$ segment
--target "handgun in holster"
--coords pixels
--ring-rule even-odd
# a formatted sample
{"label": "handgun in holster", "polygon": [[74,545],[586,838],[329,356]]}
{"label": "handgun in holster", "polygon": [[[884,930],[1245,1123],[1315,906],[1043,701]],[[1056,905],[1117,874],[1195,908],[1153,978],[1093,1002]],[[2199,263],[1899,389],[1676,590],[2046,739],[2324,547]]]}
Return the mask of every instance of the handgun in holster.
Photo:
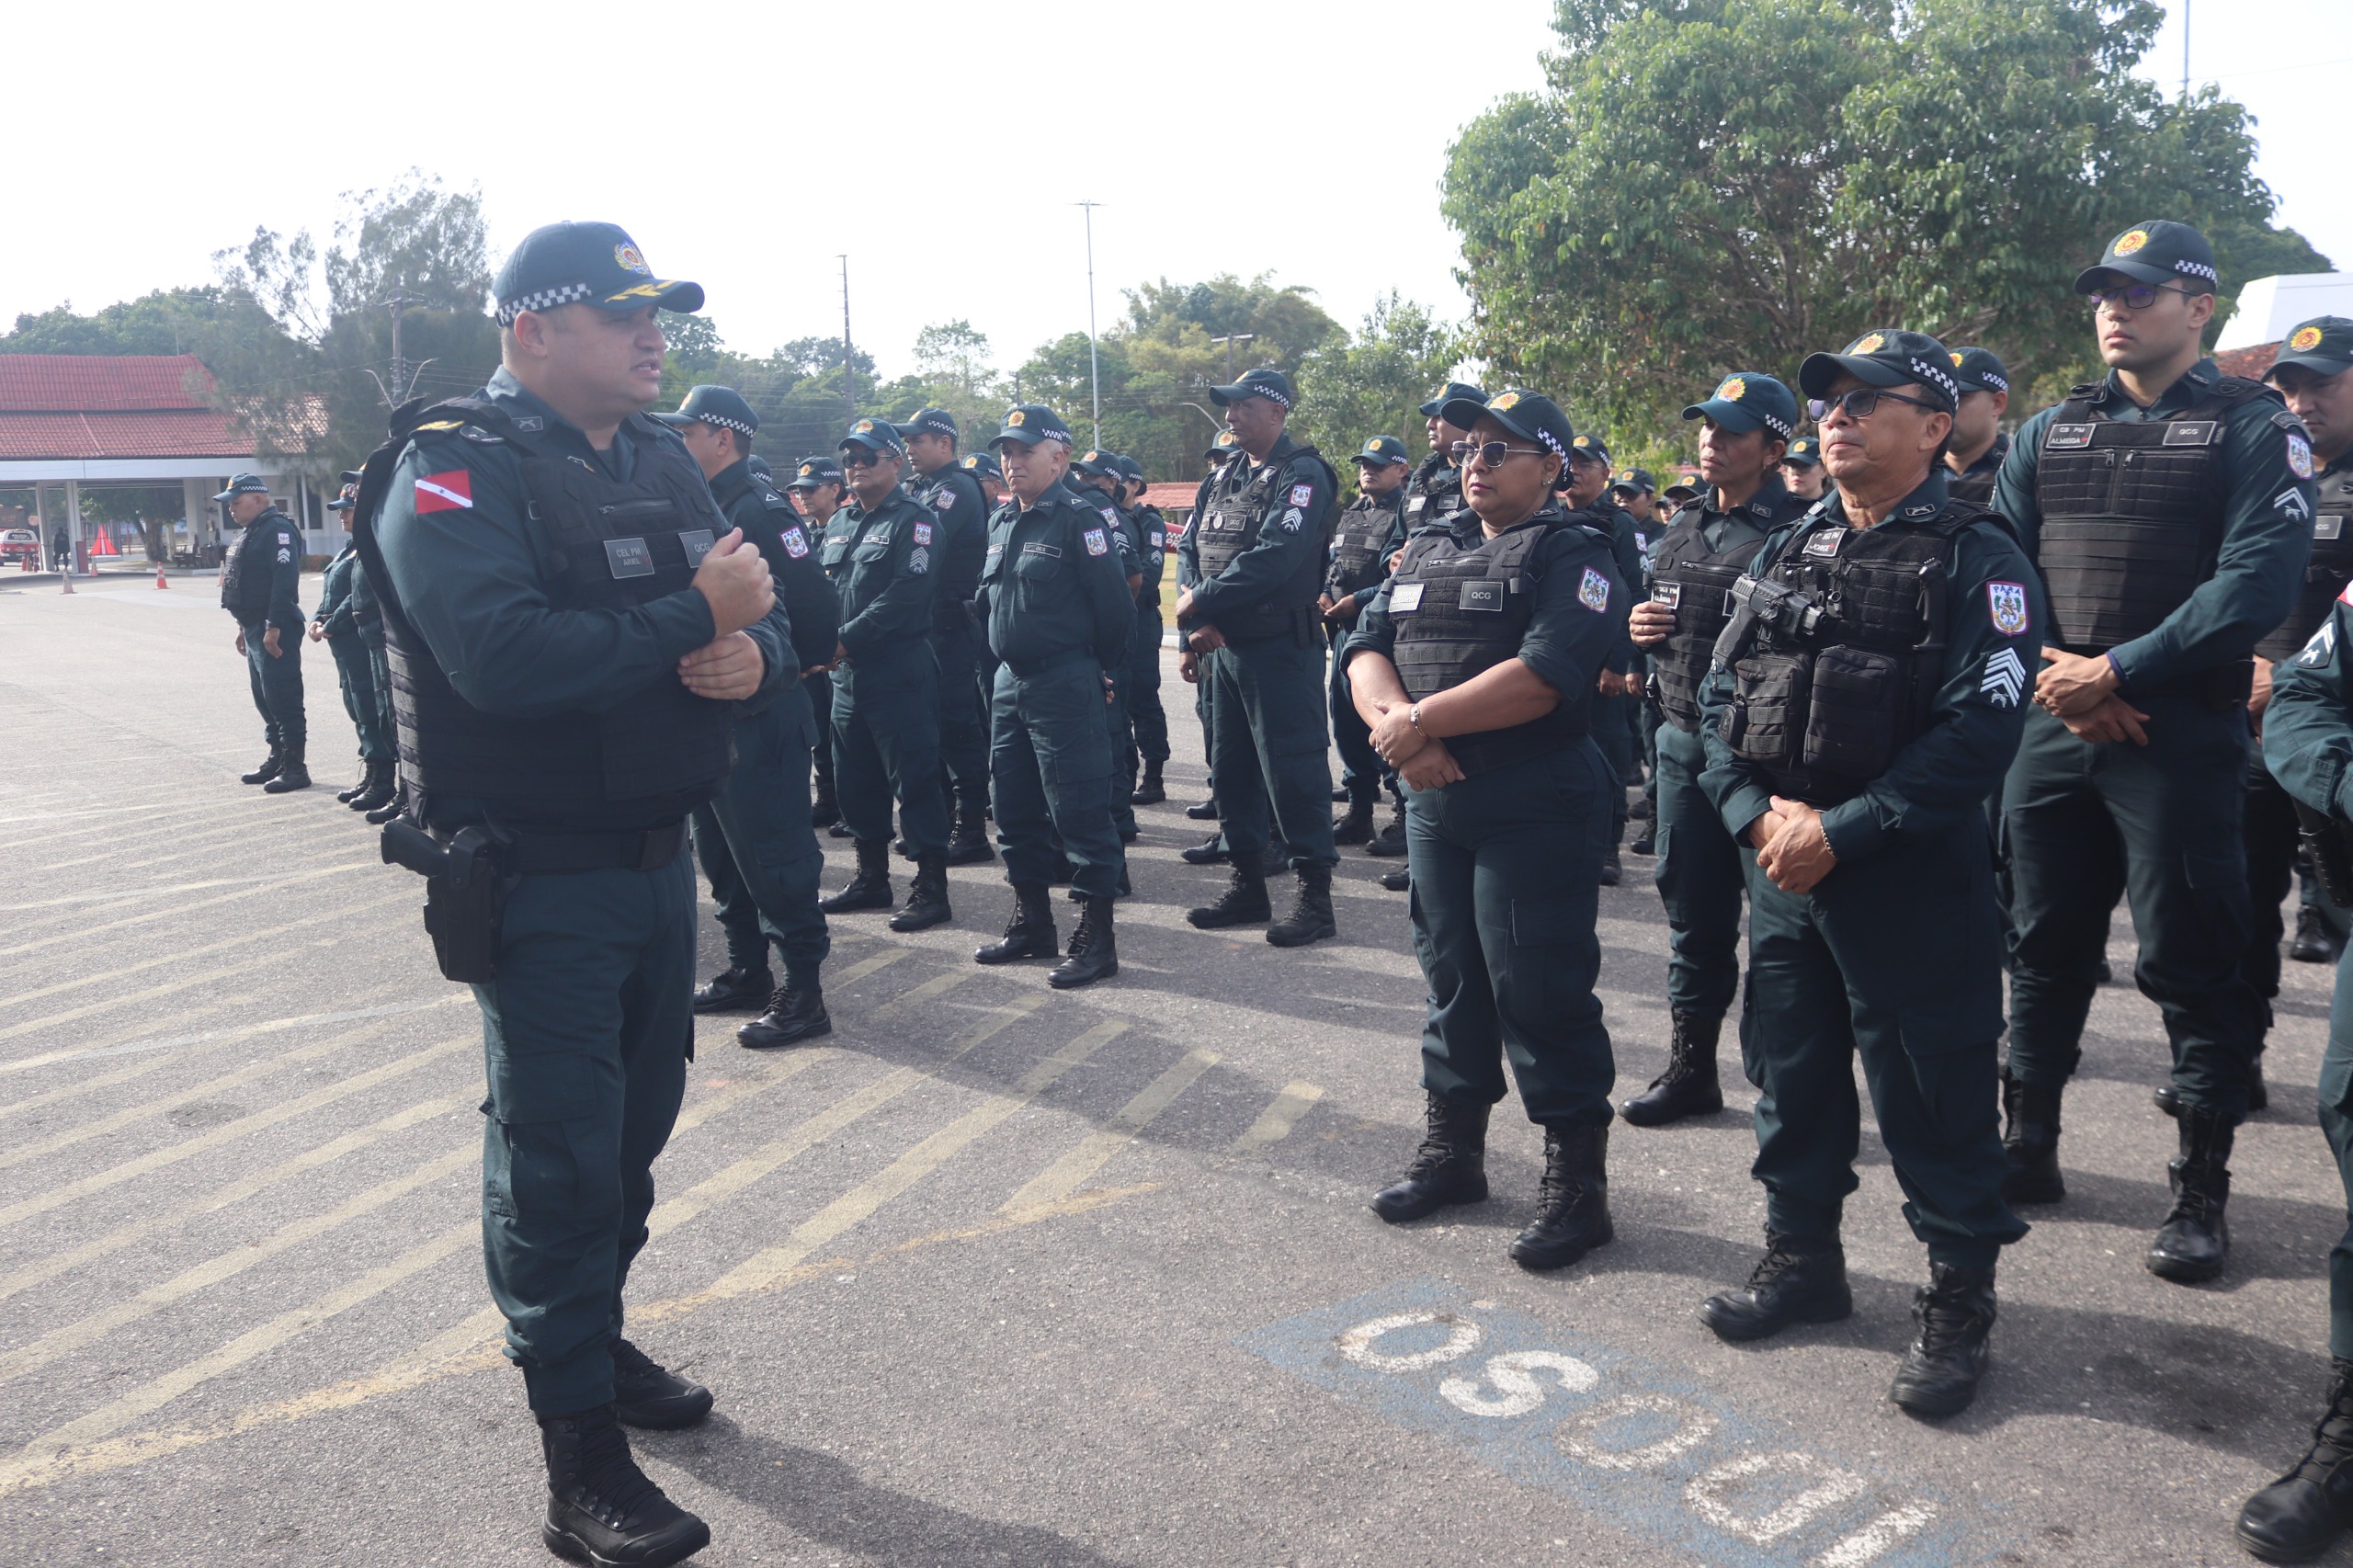
{"label": "handgun in holster", "polygon": [[1786,641],[1795,642],[1815,631],[1824,613],[1822,605],[1807,592],[1756,577],[1743,577],[1727,591],[1734,610],[1713,647],[1711,659],[1716,666],[1728,667],[1745,656],[1760,631],[1771,631]]}
{"label": "handgun in holster", "polygon": [[444,977],[460,983],[484,983],[495,979],[505,900],[510,881],[502,864],[502,841],[485,827],[471,826],[459,830],[446,845],[404,816],[384,824],[380,849],[384,862],[403,866],[427,879],[424,920]]}
{"label": "handgun in holster", "polygon": [[2300,837],[2307,852],[2315,876],[2329,902],[2340,908],[2353,907],[2353,845],[2348,845],[2348,824],[2333,814],[2323,812],[2290,796],[2299,824]]}

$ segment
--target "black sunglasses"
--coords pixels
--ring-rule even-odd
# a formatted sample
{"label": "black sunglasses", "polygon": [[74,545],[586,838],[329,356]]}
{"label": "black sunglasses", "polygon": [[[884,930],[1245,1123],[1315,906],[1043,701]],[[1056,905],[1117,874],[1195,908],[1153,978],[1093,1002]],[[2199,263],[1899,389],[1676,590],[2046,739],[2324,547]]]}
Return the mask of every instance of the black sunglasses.
{"label": "black sunglasses", "polygon": [[1494,441],[1479,444],[1458,440],[1449,447],[1450,455],[1460,463],[1467,463],[1475,456],[1486,468],[1498,468],[1510,454],[1545,456],[1545,448],[1518,448],[1502,441]]}
{"label": "black sunglasses", "polygon": [[1810,415],[1818,424],[1826,418],[1833,409],[1837,409],[1857,419],[1870,417],[1882,400],[1904,403],[1931,412],[1951,412],[1940,404],[1875,389],[1858,389],[1833,399],[1810,399],[1807,405]]}
{"label": "black sunglasses", "polygon": [[846,469],[875,466],[881,460],[881,454],[870,449],[845,449],[840,460]]}
{"label": "black sunglasses", "polygon": [[2189,290],[2169,285],[2151,285],[2143,283],[2132,283],[2118,288],[2096,290],[2086,296],[2095,311],[2105,305],[2118,304],[2133,311],[2144,310],[2154,304],[2161,292],[2174,292],[2187,295]]}

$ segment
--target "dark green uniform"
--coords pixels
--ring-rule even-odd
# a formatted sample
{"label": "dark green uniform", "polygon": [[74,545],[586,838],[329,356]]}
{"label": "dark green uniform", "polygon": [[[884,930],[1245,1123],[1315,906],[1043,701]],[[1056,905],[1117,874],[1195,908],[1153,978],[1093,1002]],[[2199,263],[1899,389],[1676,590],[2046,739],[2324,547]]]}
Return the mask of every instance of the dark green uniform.
{"label": "dark green uniform", "polygon": [[[1613,799],[1609,845],[1613,849],[1622,842],[1631,807],[1626,790],[1641,784],[1641,767],[1633,718],[1638,700],[1624,694],[1597,694],[1591,717],[1594,741],[1618,778],[1620,788]],[[1631,513],[1605,495],[1589,509],[1609,525],[1613,557],[1620,582],[1638,585],[1643,577],[1642,551],[1636,521]],[[1630,640],[1623,637],[1606,657],[1604,670],[1620,677],[1635,670],[1642,655]]]}
{"label": "dark green uniform", "polygon": [[939,674],[939,749],[953,794],[952,808],[977,824],[989,804],[989,726],[979,687],[979,640],[972,610],[989,526],[989,512],[976,477],[951,462],[930,475],[910,475],[909,484],[915,502],[932,513],[935,525],[934,561],[939,577],[929,639]]}
{"label": "dark green uniform", "polygon": [[1160,697],[1163,624],[1160,597],[1169,544],[1166,518],[1151,504],[1139,501],[1128,513],[1142,544],[1142,580],[1136,593],[1136,623],[1123,673],[1123,688],[1132,749],[1155,776],[1170,756],[1167,721]]}
{"label": "dark green uniform", "polygon": [[1352,803],[1370,804],[1378,799],[1384,781],[1396,788],[1393,774],[1370,747],[1369,728],[1355,708],[1342,650],[1366,607],[1389,574],[1389,557],[1405,542],[1406,485],[1400,485],[1382,497],[1361,493],[1341,512],[1336,526],[1322,592],[1336,602],[1354,597],[1357,609],[1325,626],[1332,654],[1328,691],[1335,744],[1342,762],[1342,781]]}
{"label": "dark green uniform", "polygon": [[[1748,574],[1839,606],[1812,631],[1764,631],[1729,670],[1717,666],[1700,685],[1701,781],[1728,833],[1741,842],[1777,794],[1815,804],[1837,863],[1808,894],[1784,892],[1747,858],[1751,953],[1741,1028],[1745,1069],[1757,1089],[1756,1177],[1768,1188],[1768,1233],[1824,1244],[1836,1240],[1860,1137],[1853,1064],[1859,1054],[1909,1222],[1937,1265],[1990,1270],[2001,1246],[2026,1233],[2001,1196],[2005,1166],[1996,1116],[1995,1044],[2002,1028],[2000,940],[1981,804],[2016,749],[2042,615],[2035,574],[1998,519],[1949,499],[1939,470],[1875,528],[1853,528],[1836,499],[1775,532]],[[1949,586],[1923,597],[1923,576]]]}
{"label": "dark green uniform", "polygon": [[2314,506],[2311,480],[2291,466],[2302,428],[2270,389],[2224,377],[2203,359],[2145,411],[2125,395],[2113,374],[2028,421],[2002,468],[1994,506],[2018,530],[2048,585],[2053,616],[2045,642],[2081,654],[2107,653],[2122,677],[2121,698],[2148,715],[2148,745],[2085,744],[2040,707],[2027,714],[2025,739],[2004,786],[2004,827],[2013,881],[2014,961],[2008,1073],[2018,1083],[2055,1090],[2075,1072],[2110,911],[2120,892],[2128,897],[2142,943],[2135,980],[2159,1008],[2173,1049],[2173,1080],[2182,1101],[2234,1123],[2245,1112],[2250,1070],[2265,1033],[2265,1004],[2241,971],[2251,920],[2242,818],[2249,731],[2245,708],[2253,645],[2288,616],[2310,553]]}
{"label": "dark green uniform", "polygon": [[993,515],[976,603],[997,665],[992,714],[992,785],[1007,881],[1017,887],[1048,884],[1059,866],[1055,842],[1075,866],[1074,896],[1115,899],[1124,869],[1124,853],[1110,813],[1111,747],[1105,722],[1105,676],[1124,655],[1135,619],[1124,568],[1101,495],[1064,485],[1051,487],[1029,508],[1010,499]]}
{"label": "dark green uniform", "polygon": [[[1109,801],[1114,825],[1123,842],[1134,840],[1139,831],[1131,798],[1136,787],[1138,756],[1132,744],[1127,679],[1130,646],[1138,629],[1131,624],[1128,642],[1123,642],[1119,656],[1106,666],[1108,699],[1105,713],[1110,754]],[[1095,506],[1114,545],[1123,580],[1143,574],[1146,551],[1142,537],[1132,518],[1102,493],[1073,487],[1081,499]]]}
{"label": "dark green uniform", "polygon": [[927,636],[934,623],[937,585],[935,515],[895,489],[871,515],[853,501],[835,519],[853,540],[841,578],[839,643],[849,654],[835,674],[834,732],[838,803],[853,837],[870,845],[891,837],[891,801],[899,801],[902,833],[917,856],[945,853],[949,828],[938,756],[938,667]]}
{"label": "dark green uniform", "polygon": [[369,764],[387,763],[393,756],[392,738],[384,724],[385,707],[377,690],[373,664],[356,620],[353,596],[355,581],[363,575],[355,551],[348,546],[331,562],[324,574],[318,614],[324,636],[336,665],[344,705],[356,728],[360,757]]}
{"label": "dark green uniform", "polygon": [[[300,760],[307,735],[301,664],[306,623],[299,601],[302,543],[294,523],[272,505],[246,524],[225,557],[221,580],[222,602],[244,631],[251,692],[272,756]],[[279,654],[273,658],[265,648],[265,633],[273,627],[279,632]]]}

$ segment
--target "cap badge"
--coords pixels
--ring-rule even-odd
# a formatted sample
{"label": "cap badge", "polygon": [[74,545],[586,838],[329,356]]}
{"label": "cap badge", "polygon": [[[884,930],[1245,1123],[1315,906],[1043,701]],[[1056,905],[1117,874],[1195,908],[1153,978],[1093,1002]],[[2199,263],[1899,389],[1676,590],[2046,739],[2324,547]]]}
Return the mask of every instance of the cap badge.
{"label": "cap badge", "polygon": [[1958,369],[1962,365],[1963,357],[1961,353],[1956,351],[1949,353],[1949,358],[1953,368]]}
{"label": "cap badge", "polygon": [[1884,345],[1886,340],[1881,333],[1873,332],[1858,340],[1847,352],[1854,355],[1869,355],[1878,352]]}
{"label": "cap badge", "polygon": [[804,477],[812,475],[814,470],[813,463],[803,463],[799,466],[796,476]]}
{"label": "cap badge", "polygon": [[2144,247],[2150,239],[2146,230],[2135,229],[2126,233],[2116,240],[2112,247],[2113,254],[2120,256],[2132,255]]}
{"label": "cap badge", "polygon": [[2322,329],[2313,325],[2306,325],[2295,332],[2290,339],[2288,346],[2291,350],[2299,352],[2308,351],[2321,345],[2324,335]]}
{"label": "cap badge", "polygon": [[1097,462],[1099,455],[1097,450],[1089,449],[1080,460],[1090,463]]}
{"label": "cap badge", "polygon": [[976,469],[978,465],[978,458],[977,454],[966,456],[962,460],[961,466],[966,469]]}
{"label": "cap badge", "polygon": [[1488,406],[1497,412],[1508,411],[1521,400],[1518,392],[1506,392],[1493,400]]}
{"label": "cap badge", "polygon": [[1026,424],[1026,411],[1017,408],[1008,412],[1006,418],[1007,427],[1020,427]]}
{"label": "cap badge", "polygon": [[651,270],[637,248],[632,244],[623,243],[614,246],[614,256],[616,262],[623,270],[639,275],[649,275]]}
{"label": "cap badge", "polygon": [[1724,401],[1738,402],[1745,394],[1745,388],[1744,379],[1736,376],[1726,379],[1718,389],[1717,397]]}
{"label": "cap badge", "polygon": [[1578,436],[1574,438],[1572,445],[1581,450],[1589,447],[1591,443],[1591,437],[1584,436]]}

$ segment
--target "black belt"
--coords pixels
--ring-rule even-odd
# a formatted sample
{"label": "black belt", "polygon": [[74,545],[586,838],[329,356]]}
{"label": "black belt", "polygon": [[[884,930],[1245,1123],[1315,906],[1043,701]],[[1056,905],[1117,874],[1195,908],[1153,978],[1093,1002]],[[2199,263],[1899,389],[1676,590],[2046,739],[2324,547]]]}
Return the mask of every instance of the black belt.
{"label": "black belt", "polygon": [[676,859],[687,841],[687,824],[682,820],[663,826],[631,833],[580,833],[533,831],[517,834],[501,856],[506,870],[518,873],[559,873],[617,869],[648,872],[665,868]]}
{"label": "black belt", "polygon": [[1063,650],[1034,661],[1020,661],[1008,658],[1001,661],[1020,679],[1030,679],[1064,665],[1083,661],[1087,665],[1100,669],[1092,648]]}

